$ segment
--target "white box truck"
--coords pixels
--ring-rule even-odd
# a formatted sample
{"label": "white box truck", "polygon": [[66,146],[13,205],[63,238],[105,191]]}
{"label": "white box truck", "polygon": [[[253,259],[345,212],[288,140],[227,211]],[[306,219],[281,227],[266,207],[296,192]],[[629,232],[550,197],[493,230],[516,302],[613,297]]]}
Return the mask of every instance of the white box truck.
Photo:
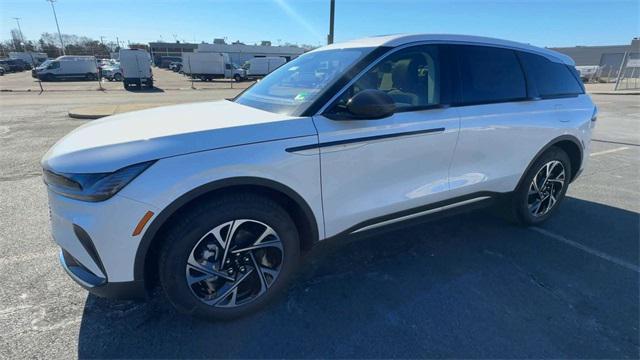
{"label": "white box truck", "polygon": [[119,52],[120,68],[122,73],[124,89],[128,89],[134,85],[140,88],[144,85],[149,88],[153,88],[153,76],[151,68],[151,58],[148,52],[142,49],[121,49]]}
{"label": "white box truck", "polygon": [[65,80],[98,80],[98,68],[96,59],[92,56],[61,56],[45,64],[47,66],[40,66],[32,70],[32,76],[44,81]]}
{"label": "white box truck", "polygon": [[244,63],[243,68],[245,70],[246,78],[257,78],[265,76],[279,67],[286,63],[286,59],[282,57],[257,57],[249,60]]}
{"label": "white box truck", "polygon": [[184,74],[193,79],[199,79],[203,81],[208,81],[219,78],[232,78],[234,75],[234,70],[227,53],[202,53],[194,52],[192,53],[184,53],[182,56],[182,70]]}

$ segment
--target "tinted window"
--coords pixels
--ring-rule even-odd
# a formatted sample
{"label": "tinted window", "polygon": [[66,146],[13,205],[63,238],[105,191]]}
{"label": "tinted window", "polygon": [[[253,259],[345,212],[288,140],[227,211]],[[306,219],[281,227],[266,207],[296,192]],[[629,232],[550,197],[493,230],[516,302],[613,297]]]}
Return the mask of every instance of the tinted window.
{"label": "tinted window", "polygon": [[440,65],[440,52],[438,46],[418,46],[398,51],[385,58],[357,80],[340,98],[331,112],[336,113],[346,112],[346,102],[358,92],[369,89],[374,89],[386,92],[394,101],[398,110],[408,110],[442,103],[441,94],[441,76],[443,72]]}
{"label": "tinted window", "polygon": [[524,67],[529,79],[535,84],[539,96],[544,97],[549,97],[561,95],[573,95],[583,93],[582,87],[575,76],[570,72],[572,71],[567,65],[553,62],[542,56],[521,52],[520,55]]}
{"label": "tinted window", "polygon": [[480,46],[456,46],[459,57],[461,80],[461,94],[463,103],[484,103],[508,101],[526,98],[526,81],[516,54],[513,50]]}

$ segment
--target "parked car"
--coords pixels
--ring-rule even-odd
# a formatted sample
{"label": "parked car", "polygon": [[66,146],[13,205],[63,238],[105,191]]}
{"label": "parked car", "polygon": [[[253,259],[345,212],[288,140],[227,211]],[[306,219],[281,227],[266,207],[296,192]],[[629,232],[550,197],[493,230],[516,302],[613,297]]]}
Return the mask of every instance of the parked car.
{"label": "parked car", "polygon": [[116,62],[112,64],[107,66],[103,66],[101,69],[101,76],[109,81],[122,81],[123,79],[123,75],[122,70],[119,63]]}
{"label": "parked car", "polygon": [[171,63],[174,62],[179,62],[183,59],[179,56],[162,56],[159,63],[156,63],[158,67],[168,69]]}
{"label": "parked car", "polygon": [[579,74],[580,77],[583,82],[587,82],[591,80],[595,80],[595,77],[598,72],[600,68],[597,64],[592,66],[576,66],[576,70],[580,73]]}
{"label": "parked car", "polygon": [[153,88],[153,76],[151,68],[151,58],[148,52],[142,49],[121,49],[119,53],[120,67],[122,73],[124,89],[128,89],[132,86],[136,86],[140,88],[144,85],[149,88]]}
{"label": "parked car", "polygon": [[48,58],[46,53],[36,52],[9,52],[9,59],[20,59],[30,66],[27,69],[25,66],[25,70],[31,70],[32,67],[42,63]]}
{"label": "parked car", "polygon": [[46,62],[32,70],[32,77],[37,78],[43,81],[66,80],[98,80],[98,69],[95,57],[91,56],[66,56],[61,56],[49,62]]}
{"label": "parked car", "polygon": [[4,60],[0,60],[0,66],[2,66],[8,72],[20,72],[25,70],[23,64],[20,62],[14,59],[2,59]]}
{"label": "parked car", "polygon": [[169,66],[169,70],[171,70],[175,72],[180,72],[180,71],[182,67],[182,63],[180,62],[171,62]]}
{"label": "parked car", "polygon": [[319,242],[421,221],[465,208],[497,205],[522,225],[537,225],[550,218],[561,205],[568,187],[584,169],[598,112],[576,74],[573,60],[561,53],[520,43],[472,36],[434,35],[389,35],[318,48],[286,63],[231,101],[185,104],[116,115],[78,128],[55,144],[41,160],[49,198],[53,237],[61,248],[61,265],[76,282],[99,296],[143,297],[145,290],[159,284],[168,300],[180,311],[205,319],[229,319],[256,311],[285,288],[302,254]]}

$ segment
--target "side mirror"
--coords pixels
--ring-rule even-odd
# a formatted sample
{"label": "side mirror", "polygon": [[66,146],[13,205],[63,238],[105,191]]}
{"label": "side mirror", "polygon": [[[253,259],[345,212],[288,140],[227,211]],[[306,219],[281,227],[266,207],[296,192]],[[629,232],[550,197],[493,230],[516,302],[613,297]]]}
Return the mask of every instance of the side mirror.
{"label": "side mirror", "polygon": [[367,89],[358,93],[350,99],[348,101],[346,105],[348,111],[357,119],[378,119],[387,117],[393,114],[396,110],[395,102],[388,94],[382,91],[373,89]]}

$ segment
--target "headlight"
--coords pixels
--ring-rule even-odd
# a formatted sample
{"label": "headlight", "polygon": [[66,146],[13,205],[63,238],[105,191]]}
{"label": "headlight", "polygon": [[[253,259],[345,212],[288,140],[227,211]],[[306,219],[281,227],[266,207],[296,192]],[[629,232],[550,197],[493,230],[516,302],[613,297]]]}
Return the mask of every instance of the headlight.
{"label": "headlight", "polygon": [[133,165],[123,168],[111,173],[95,173],[81,174],[55,173],[48,170],[44,170],[43,178],[45,182],[51,190],[64,196],[80,200],[95,202],[106,200],[114,195],[155,162],[150,161]]}

